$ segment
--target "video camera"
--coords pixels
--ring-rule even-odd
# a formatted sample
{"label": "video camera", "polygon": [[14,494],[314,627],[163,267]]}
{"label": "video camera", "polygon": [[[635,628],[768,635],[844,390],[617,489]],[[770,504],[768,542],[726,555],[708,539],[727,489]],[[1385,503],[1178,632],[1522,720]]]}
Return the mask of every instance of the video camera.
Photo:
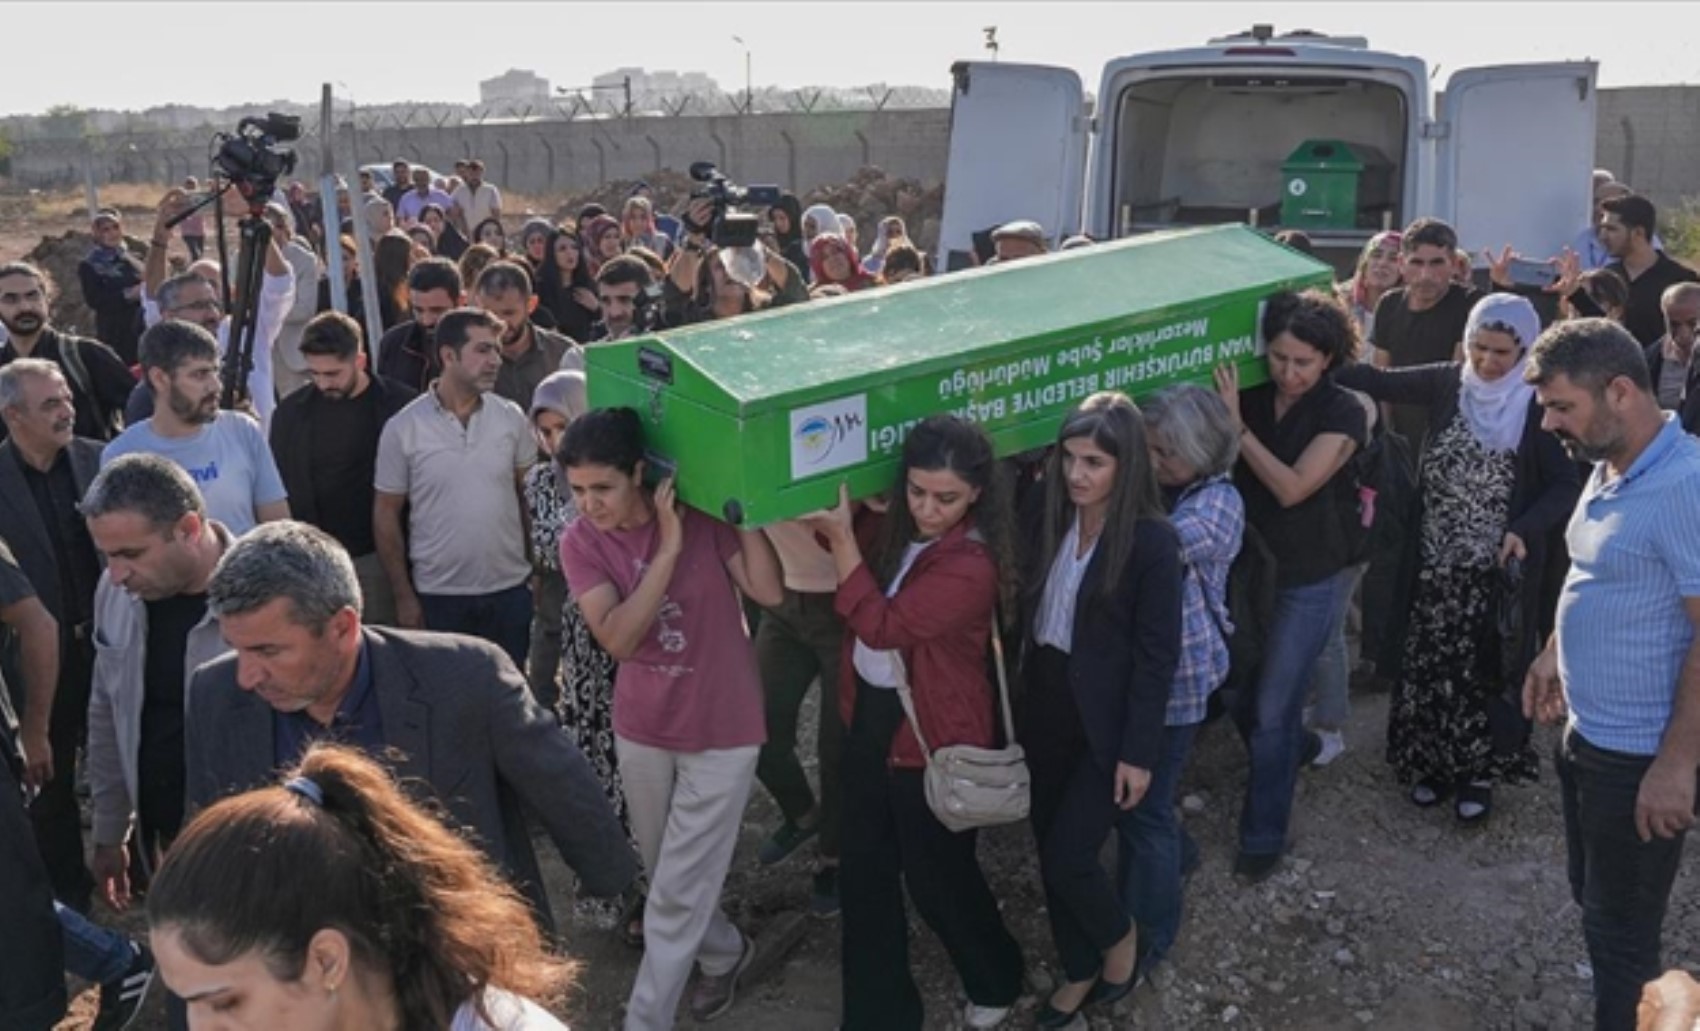
{"label": "video camera", "polygon": [[264,117],[246,117],[239,122],[235,133],[221,133],[214,137],[219,147],[213,159],[214,167],[233,184],[252,210],[263,208],[273,195],[279,178],[293,171],[296,161],[296,152],[278,145],[300,138],[301,130],[300,117],[270,113]]}
{"label": "video camera", "polygon": [[754,216],[738,217],[728,210],[735,206],[751,206],[765,209],[777,204],[783,191],[776,185],[767,184],[739,186],[728,179],[712,161],[697,161],[688,166],[690,178],[703,185],[690,193],[692,199],[707,199],[714,203],[709,235],[717,247],[748,247],[754,243]]}

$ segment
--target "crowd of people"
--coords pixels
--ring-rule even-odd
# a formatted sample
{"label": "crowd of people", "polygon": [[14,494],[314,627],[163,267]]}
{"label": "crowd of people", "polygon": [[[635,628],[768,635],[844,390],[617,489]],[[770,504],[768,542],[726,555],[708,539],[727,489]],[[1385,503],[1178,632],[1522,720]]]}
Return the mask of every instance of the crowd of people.
{"label": "crowd of people", "polygon": [[[1013,936],[976,857],[976,826],[1028,818],[1059,977],[1036,1011],[1039,1027],[1064,1028],[1122,998],[1164,961],[1184,928],[1185,876],[1202,860],[1176,808],[1198,732],[1222,713],[1243,739],[1249,763],[1233,870],[1245,884],[1271,877],[1288,853],[1297,780],[1343,753],[1351,684],[1391,687],[1384,759],[1413,805],[1487,822],[1497,786],[1537,776],[1532,722],[1566,721],[1556,756],[1573,887],[1593,968],[1598,1029],[1630,1029],[1643,985],[1659,976],[1661,923],[1694,812],[1700,743],[1700,453],[1700,277],[1659,249],[1653,205],[1608,177],[1596,181],[1596,224],[1539,288],[1513,286],[1511,251],[1483,254],[1484,293],[1451,227],[1431,218],[1372,236],[1338,288],[1271,295],[1260,318],[1267,381],[1243,390],[1236,367],[1135,400],[1114,391],[1085,398],[1040,453],[1000,457],[983,427],[941,414],[911,428],[888,491],[759,529],[734,527],[679,503],[669,473],[651,467],[639,412],[589,406],[585,350],[650,329],[724,318],[925,277],[931,264],[894,216],[861,248],[853,220],[786,194],[763,215],[756,240],[721,240],[710,200],[662,215],[641,183],[616,214],[591,205],[561,224],[530,218],[510,238],[500,192],[469,159],[447,181],[397,161],[389,187],[340,191],[336,239],[296,183],[269,205],[250,374],[223,408],[232,331],[219,264],[203,257],[205,224],[181,220],[186,268],[168,260],[185,192],[162,200],[144,261],[124,253],[119,214],[102,210],[82,282],[101,340],[50,326],[51,277],[26,261],[0,265],[0,613],[11,639],[0,718],[0,1025],[48,1029],[65,1011],[65,971],[102,986],[97,1029],[127,1027],[158,977],[174,1024],[551,1029],[579,970],[551,944],[564,918],[643,950],[622,1018],[628,1031],[672,1028],[681,1003],[703,1023],[728,1013],[758,952],[722,896],[755,785],[780,811],[753,858],[767,868],[807,854],[807,911],[840,924],[843,1029],[920,1029],[928,1006],[910,970],[908,907],[936,934],[961,982],[966,1027],[1005,1027],[1043,945]],[[1025,805],[975,825],[941,811],[933,773],[957,749],[993,754],[1020,743]],[[1027,261],[1052,249],[1042,226],[1018,220],[982,234],[985,262]],[[540,876],[532,830],[551,840],[577,879],[571,914],[557,914]],[[99,924],[95,904],[146,906],[145,942]],[[819,684],[814,783],[798,753],[803,702]],[[324,248],[340,249],[348,312],[332,306]],[[379,312],[360,302],[360,253],[371,253]]]}

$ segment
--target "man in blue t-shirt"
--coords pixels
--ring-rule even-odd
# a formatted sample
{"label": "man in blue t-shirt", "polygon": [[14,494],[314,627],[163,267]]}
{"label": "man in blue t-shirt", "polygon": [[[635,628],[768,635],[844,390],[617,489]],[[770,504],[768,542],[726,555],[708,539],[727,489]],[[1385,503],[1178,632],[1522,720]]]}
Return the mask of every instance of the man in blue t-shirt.
{"label": "man in blue t-shirt", "polygon": [[208,514],[238,536],[260,523],[289,517],[287,495],[268,445],[256,421],[243,414],[219,409],[220,381],[216,338],[197,325],[170,319],[150,328],[141,338],[141,365],[159,403],[152,417],[126,429],[103,450],[102,465],[129,453],[154,453],[172,460],[192,476],[204,497]]}
{"label": "man in blue t-shirt", "polygon": [[1640,344],[1621,326],[1600,318],[1559,323],[1536,340],[1525,371],[1545,411],[1543,427],[1558,435],[1573,458],[1597,463],[1566,531],[1572,566],[1559,602],[1554,632],[1523,686],[1525,713],[1551,724],[1568,717],[1555,760],[1561,784],[1571,887],[1579,907],[1593,971],[1597,1031],[1632,1031],[1643,984],[1659,976],[1662,924],[1687,831],[1694,823],[1700,752],[1700,513],[1700,441],[1684,433],[1673,414],[1660,411]]}

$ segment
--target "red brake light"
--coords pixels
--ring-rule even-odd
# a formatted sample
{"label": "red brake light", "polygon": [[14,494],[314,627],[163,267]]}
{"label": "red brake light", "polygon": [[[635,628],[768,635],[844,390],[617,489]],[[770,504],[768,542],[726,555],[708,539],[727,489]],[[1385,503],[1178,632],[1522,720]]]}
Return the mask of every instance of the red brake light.
{"label": "red brake light", "polygon": [[1296,56],[1293,50],[1286,48],[1268,47],[1259,46],[1255,47],[1232,47],[1224,50],[1224,56],[1265,57],[1292,57]]}

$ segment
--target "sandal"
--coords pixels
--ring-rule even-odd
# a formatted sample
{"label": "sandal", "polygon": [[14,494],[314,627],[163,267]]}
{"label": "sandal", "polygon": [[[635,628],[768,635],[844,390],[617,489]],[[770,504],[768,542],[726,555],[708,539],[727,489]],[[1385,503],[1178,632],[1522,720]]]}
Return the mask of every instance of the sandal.
{"label": "sandal", "polygon": [[1423,778],[1414,785],[1410,792],[1410,800],[1420,808],[1432,808],[1451,794],[1450,786],[1429,778]]}
{"label": "sandal", "polygon": [[1459,785],[1455,811],[1458,821],[1467,824],[1478,824],[1486,820],[1490,814],[1492,806],[1492,783],[1487,781],[1473,781]]}

